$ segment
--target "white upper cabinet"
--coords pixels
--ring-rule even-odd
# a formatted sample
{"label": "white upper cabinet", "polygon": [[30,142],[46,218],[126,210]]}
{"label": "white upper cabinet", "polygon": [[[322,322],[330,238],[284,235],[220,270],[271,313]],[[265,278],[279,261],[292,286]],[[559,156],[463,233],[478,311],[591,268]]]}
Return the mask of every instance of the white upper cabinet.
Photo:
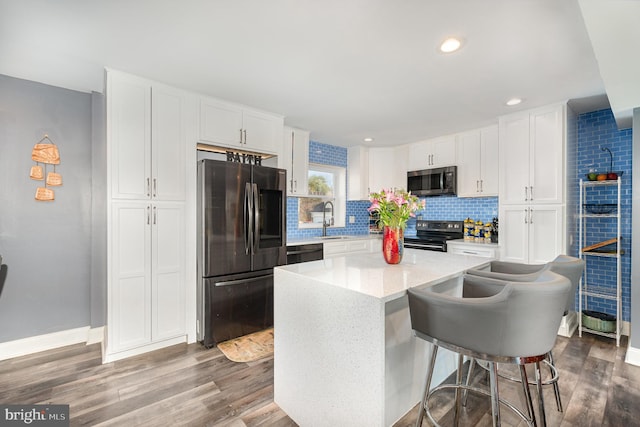
{"label": "white upper cabinet", "polygon": [[565,114],[563,105],[557,105],[527,112],[501,117],[499,126],[500,166],[500,204],[539,203],[563,203],[564,173],[564,148],[565,144],[564,131]]}
{"label": "white upper cabinet", "polygon": [[406,187],[406,183],[403,184],[402,180],[399,180],[399,175],[397,172],[395,160],[396,149],[392,147],[373,147],[369,149],[369,160],[368,164],[369,170],[368,174],[369,178],[369,192],[379,192],[383,189]]}
{"label": "white upper cabinet", "polygon": [[348,165],[347,172],[347,177],[348,185],[347,192],[348,200],[364,200],[368,199],[369,193],[369,148],[362,146],[353,146],[347,148],[347,161]]}
{"label": "white upper cabinet", "polygon": [[182,92],[135,77],[115,72],[109,72],[107,87],[107,122],[109,146],[110,147],[111,197],[117,199],[136,199],[185,200],[185,146],[186,142],[185,123],[185,103],[186,95]]}
{"label": "white upper cabinet", "polygon": [[201,98],[200,105],[199,141],[236,149],[268,154],[280,154],[280,149],[282,142],[284,121],[283,117],[251,109],[211,98]]}
{"label": "white upper cabinet", "polygon": [[132,199],[144,199],[150,197],[151,179],[151,84],[147,81],[130,76],[109,72],[107,76],[107,118],[108,124],[107,128],[109,144],[111,153],[111,192],[113,198]]}
{"label": "white upper cabinet", "polygon": [[185,143],[185,122],[186,114],[185,97],[184,93],[162,85],[152,85],[152,154],[151,159],[152,171],[151,194],[153,199],[166,200],[185,200]]}
{"label": "white upper cabinet", "polygon": [[457,193],[459,197],[480,197],[497,196],[499,184],[499,170],[498,166],[499,160],[498,125],[459,134],[457,140],[458,172]]}
{"label": "white upper cabinet", "polygon": [[407,190],[407,181],[408,163],[409,149],[408,145],[403,145],[395,147],[394,152],[394,166],[393,170],[395,186],[402,189]]}
{"label": "white upper cabinet", "polygon": [[284,162],[280,163],[287,171],[287,194],[290,196],[305,196],[308,192],[308,171],[309,149],[309,138],[310,134],[308,131],[285,127],[283,141],[283,156]]}
{"label": "white upper cabinet", "polygon": [[450,136],[441,137],[429,140],[409,144],[409,157],[408,162],[410,171],[419,170],[456,165],[456,135],[448,135]]}
{"label": "white upper cabinet", "polygon": [[400,167],[396,161],[398,154],[404,152],[395,147],[373,147],[356,146],[348,148],[348,200],[368,200],[370,192],[379,192],[383,189],[396,188],[406,188],[406,170]]}

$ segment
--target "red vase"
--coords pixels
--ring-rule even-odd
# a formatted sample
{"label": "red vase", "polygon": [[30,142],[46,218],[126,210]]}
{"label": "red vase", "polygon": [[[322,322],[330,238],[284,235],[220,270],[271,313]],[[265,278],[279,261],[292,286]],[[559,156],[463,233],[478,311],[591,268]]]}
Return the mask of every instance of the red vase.
{"label": "red vase", "polygon": [[384,226],[383,235],[383,254],[385,261],[389,264],[397,264],[401,262],[403,253],[403,229],[400,227],[396,227]]}

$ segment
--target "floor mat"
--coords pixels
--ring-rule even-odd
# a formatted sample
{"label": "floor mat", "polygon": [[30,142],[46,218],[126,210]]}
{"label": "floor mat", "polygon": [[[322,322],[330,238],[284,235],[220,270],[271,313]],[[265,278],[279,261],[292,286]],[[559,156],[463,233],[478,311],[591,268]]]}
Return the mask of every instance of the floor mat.
{"label": "floor mat", "polygon": [[274,332],[273,327],[265,330],[254,333],[219,343],[217,346],[229,360],[236,362],[248,362],[253,361],[273,355],[274,342],[273,344]]}

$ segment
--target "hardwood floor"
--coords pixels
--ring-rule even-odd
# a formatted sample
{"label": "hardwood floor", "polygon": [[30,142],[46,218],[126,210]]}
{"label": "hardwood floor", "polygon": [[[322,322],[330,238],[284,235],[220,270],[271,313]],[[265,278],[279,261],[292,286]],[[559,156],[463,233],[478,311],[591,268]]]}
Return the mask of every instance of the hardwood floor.
{"label": "hardwood floor", "polygon": [[[170,425],[247,427],[254,426],[296,426],[273,402],[273,357],[250,363],[237,363],[227,360],[218,349],[207,350],[198,344],[187,345],[183,344],[120,361],[102,365],[99,345],[76,345],[0,362],[0,403],[7,404],[57,403],[70,405],[71,425],[76,426],[166,426]],[[570,339],[558,337],[554,354],[561,378],[561,391],[564,407],[564,413],[557,412],[551,387],[544,388],[548,426],[625,426],[640,425],[640,368],[624,363],[626,340],[618,349],[610,339],[587,335],[580,338],[576,335]],[[463,425],[491,425],[490,408],[486,398],[471,395],[462,417]],[[450,397],[444,394],[431,399],[432,412],[446,425],[451,423]],[[501,379],[500,387],[501,395],[520,405],[519,385]],[[414,426],[418,406],[396,423],[395,427]],[[507,411],[503,410],[503,425],[525,425]],[[486,378],[479,368],[474,376],[474,383],[485,384]]]}

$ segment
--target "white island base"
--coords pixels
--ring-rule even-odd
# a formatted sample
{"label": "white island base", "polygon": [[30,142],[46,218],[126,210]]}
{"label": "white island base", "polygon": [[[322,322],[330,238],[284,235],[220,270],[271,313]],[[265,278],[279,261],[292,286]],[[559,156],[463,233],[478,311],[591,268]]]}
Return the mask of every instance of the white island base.
{"label": "white island base", "polygon": [[[468,269],[484,266],[492,259],[408,249],[400,265],[387,265],[380,254],[361,254],[276,268],[274,286],[274,400],[277,405],[301,426],[391,426],[420,401],[431,345],[413,336],[410,322],[406,289],[418,286],[430,286],[443,283],[455,293],[459,289],[459,277]],[[442,350],[439,354],[432,384],[438,384],[456,369],[456,355]]]}

